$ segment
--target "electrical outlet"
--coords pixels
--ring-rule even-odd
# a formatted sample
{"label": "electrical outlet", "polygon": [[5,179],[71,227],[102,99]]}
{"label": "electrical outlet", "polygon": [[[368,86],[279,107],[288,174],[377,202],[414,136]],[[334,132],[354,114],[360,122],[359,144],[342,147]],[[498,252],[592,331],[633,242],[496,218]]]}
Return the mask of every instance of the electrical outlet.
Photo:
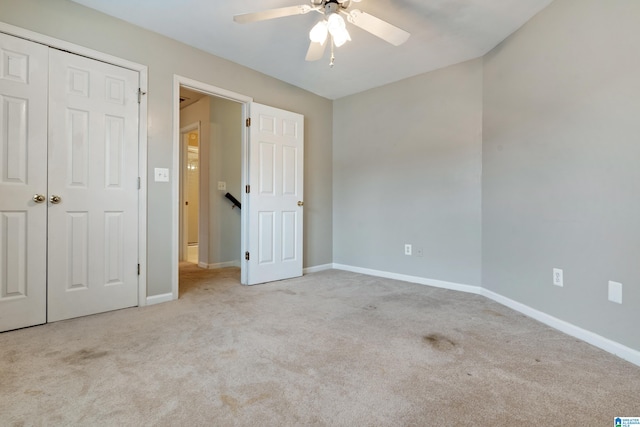
{"label": "electrical outlet", "polygon": [[616,302],[614,303],[622,304],[622,284],[618,282],[610,281],[608,283],[608,297],[609,301]]}
{"label": "electrical outlet", "polygon": [[563,270],[558,268],[553,268],[553,284],[560,287],[563,287]]}
{"label": "electrical outlet", "polygon": [[412,245],[410,244],[405,244],[404,247],[404,251],[405,255],[412,255]]}
{"label": "electrical outlet", "polygon": [[416,247],[415,254],[418,257],[422,257],[423,255],[423,248],[421,247],[417,248]]}
{"label": "electrical outlet", "polygon": [[218,184],[218,190],[225,191],[226,189],[226,182],[219,181]]}

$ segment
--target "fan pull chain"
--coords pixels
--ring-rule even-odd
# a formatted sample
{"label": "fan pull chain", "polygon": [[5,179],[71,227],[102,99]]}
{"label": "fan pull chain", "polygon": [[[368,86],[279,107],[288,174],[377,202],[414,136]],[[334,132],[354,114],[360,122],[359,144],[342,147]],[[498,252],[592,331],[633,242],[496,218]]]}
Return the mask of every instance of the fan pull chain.
{"label": "fan pull chain", "polygon": [[334,50],[334,43],[333,36],[331,36],[331,52],[330,67],[333,68],[334,66],[335,59]]}

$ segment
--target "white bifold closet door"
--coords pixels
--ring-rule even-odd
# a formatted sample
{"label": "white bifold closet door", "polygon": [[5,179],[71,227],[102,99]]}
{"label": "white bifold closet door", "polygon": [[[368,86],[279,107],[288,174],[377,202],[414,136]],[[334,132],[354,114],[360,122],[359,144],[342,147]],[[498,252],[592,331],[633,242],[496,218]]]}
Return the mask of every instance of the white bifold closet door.
{"label": "white bifold closet door", "polygon": [[[49,165],[48,188],[49,192],[48,227],[49,240],[48,255],[48,322],[138,305],[138,104],[137,99],[138,73],[130,70],[57,50],[51,49],[49,59]],[[58,204],[51,201],[56,195],[61,199]]]}
{"label": "white bifold closet door", "polygon": [[[0,33],[0,330],[4,331],[46,322],[46,253],[47,231],[47,107],[48,47],[6,35]],[[34,201],[34,195],[41,196],[41,202]]]}
{"label": "white bifold closet door", "polygon": [[2,50],[1,100],[0,209],[0,331],[138,305],[138,131],[137,72],[1,34]]}

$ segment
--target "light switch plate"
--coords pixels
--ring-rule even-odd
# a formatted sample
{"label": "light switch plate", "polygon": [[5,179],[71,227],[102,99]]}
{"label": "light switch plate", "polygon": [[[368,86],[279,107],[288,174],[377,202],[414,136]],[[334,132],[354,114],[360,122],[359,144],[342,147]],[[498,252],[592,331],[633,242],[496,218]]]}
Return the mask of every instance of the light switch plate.
{"label": "light switch plate", "polygon": [[226,189],[226,182],[219,181],[218,184],[218,190],[225,191]]}
{"label": "light switch plate", "polygon": [[155,168],[154,171],[155,181],[158,182],[169,182],[169,169],[167,168]]}

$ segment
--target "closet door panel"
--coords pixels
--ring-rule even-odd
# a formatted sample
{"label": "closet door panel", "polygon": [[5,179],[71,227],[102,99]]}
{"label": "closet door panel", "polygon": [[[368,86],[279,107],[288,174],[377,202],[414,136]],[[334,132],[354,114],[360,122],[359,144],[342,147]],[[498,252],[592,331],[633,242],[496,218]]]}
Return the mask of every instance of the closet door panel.
{"label": "closet door panel", "polygon": [[50,202],[49,213],[48,298],[49,322],[138,305],[138,104],[137,100],[138,72],[52,49],[50,53],[49,144],[49,194],[60,198]]}
{"label": "closet door panel", "polygon": [[0,331],[8,330],[46,323],[46,293],[47,143],[47,114],[48,48],[42,45],[0,33]]}

